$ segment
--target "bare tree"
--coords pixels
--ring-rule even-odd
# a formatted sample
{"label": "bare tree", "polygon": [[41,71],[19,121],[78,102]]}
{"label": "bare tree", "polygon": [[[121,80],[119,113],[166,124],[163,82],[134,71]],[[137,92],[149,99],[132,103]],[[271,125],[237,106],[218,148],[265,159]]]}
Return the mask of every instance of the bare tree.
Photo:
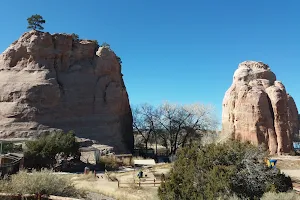
{"label": "bare tree", "polygon": [[157,111],[155,107],[149,104],[143,104],[141,105],[136,106],[132,109],[133,117],[133,128],[134,132],[135,132],[143,138],[143,141],[145,145],[146,150],[147,152],[148,147],[148,143],[152,136],[153,138],[155,131],[155,121],[156,111]]}
{"label": "bare tree", "polygon": [[166,102],[159,107],[155,117],[156,125],[157,125],[156,130],[159,130],[159,136],[162,141],[162,145],[166,147],[171,155],[174,155],[179,147],[183,147],[192,140],[201,138],[201,133],[207,130],[212,130],[216,128],[217,123],[216,119],[213,114],[213,107],[208,105],[204,105],[199,103],[186,105],[173,104]]}

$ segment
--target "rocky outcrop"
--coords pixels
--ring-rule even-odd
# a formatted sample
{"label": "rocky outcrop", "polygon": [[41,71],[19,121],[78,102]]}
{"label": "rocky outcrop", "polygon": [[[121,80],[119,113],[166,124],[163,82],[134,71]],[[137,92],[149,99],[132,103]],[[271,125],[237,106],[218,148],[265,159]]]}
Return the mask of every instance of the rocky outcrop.
{"label": "rocky outcrop", "polygon": [[115,53],[109,47],[100,47],[92,40],[74,40],[71,35],[63,34],[52,34],[36,31],[31,31],[24,34],[0,55],[0,138],[19,137],[34,137],[53,130],[74,130],[77,136],[89,138],[114,147],[117,152],[125,152],[133,148],[132,121],[132,116],[127,93],[121,74],[121,66]]}
{"label": "rocky outcrop", "polygon": [[252,143],[257,145],[263,143],[267,146],[271,154],[275,154],[290,153],[293,149],[292,141],[293,137],[293,134],[297,134],[299,129],[298,114],[297,108],[293,99],[286,91],[285,87],[281,82],[276,80],[275,74],[270,70],[269,66],[261,62],[247,61],[239,64],[238,68],[234,74],[232,86],[227,91],[223,100],[222,127],[223,133],[231,134],[233,138],[243,141],[251,141]]}

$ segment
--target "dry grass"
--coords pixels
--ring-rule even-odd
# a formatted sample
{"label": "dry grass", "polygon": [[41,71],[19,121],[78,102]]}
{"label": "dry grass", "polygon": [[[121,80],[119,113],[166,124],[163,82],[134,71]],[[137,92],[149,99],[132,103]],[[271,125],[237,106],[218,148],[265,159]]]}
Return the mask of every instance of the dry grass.
{"label": "dry grass", "polygon": [[261,199],[264,200],[300,200],[300,195],[296,194],[295,192],[279,193],[272,193],[268,192],[270,193],[265,193]]}
{"label": "dry grass", "polygon": [[89,174],[80,174],[76,176],[77,175],[72,175],[72,176],[71,180],[74,181],[86,180],[89,181],[95,181],[97,180],[97,176],[96,178],[93,172],[89,172]]}
{"label": "dry grass", "polygon": [[171,169],[173,165],[173,163],[164,163],[162,164],[158,164],[154,166],[153,165],[153,169]]}
{"label": "dry grass", "polygon": [[65,177],[54,174],[52,170],[43,170],[39,172],[35,171],[31,173],[27,173],[26,171],[21,171],[17,174],[11,176],[11,180],[0,180],[0,192],[7,192],[17,194],[35,194],[39,193],[44,194],[61,196],[68,197],[85,197],[85,192],[76,189],[69,177]]}
{"label": "dry grass", "polygon": [[[86,180],[80,179],[82,180],[75,180],[76,186],[77,188],[81,188],[91,192],[98,193],[102,194],[106,196],[109,196],[118,200],[158,200],[157,187],[153,187],[148,185],[143,185],[140,187],[136,184],[134,184],[134,180],[136,179],[137,171],[131,171],[127,172],[106,172],[108,178],[100,178],[96,180],[97,181],[92,183],[88,179]],[[172,165],[169,164],[156,165],[153,169],[145,169],[143,170],[145,174],[148,174],[148,179],[154,179],[154,173],[156,173],[160,176],[162,171],[169,170]],[[122,188],[118,188],[118,181],[111,181],[118,179],[121,183],[123,182]]]}
{"label": "dry grass", "polygon": [[102,194],[116,199],[117,200],[157,200],[159,199],[157,193],[157,188],[149,188],[137,187],[133,185],[127,188],[118,188],[117,186],[117,182],[112,182],[105,179],[106,180],[102,179],[95,182],[91,183],[90,181],[76,181],[76,187],[91,192]]}

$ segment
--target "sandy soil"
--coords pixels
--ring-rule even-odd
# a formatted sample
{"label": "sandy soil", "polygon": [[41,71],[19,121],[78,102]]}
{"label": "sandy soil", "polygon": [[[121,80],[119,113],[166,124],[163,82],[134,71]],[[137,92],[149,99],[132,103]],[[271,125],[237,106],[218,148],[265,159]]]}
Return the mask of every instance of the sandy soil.
{"label": "sandy soil", "polygon": [[[145,184],[140,188],[134,185],[134,180],[138,182],[137,174],[139,170],[134,170],[136,171],[114,172],[111,173],[111,177],[116,177],[120,182],[120,188],[118,188],[118,182],[109,180],[104,173],[97,173],[98,178],[93,178],[93,176],[79,175],[74,175],[73,180],[77,188],[84,189],[90,192],[93,197],[96,198],[97,194],[102,194],[106,196],[112,197],[114,199],[106,199],[109,200],[144,200],[158,200],[157,190],[157,186],[155,187],[151,184]],[[144,175],[147,175],[147,178],[144,178],[140,181],[145,182],[149,181],[152,182],[155,178],[158,182],[161,173],[167,173],[170,169],[170,165],[166,164],[167,165],[158,165],[151,169],[143,169]],[[102,200],[102,197],[98,197]]]}
{"label": "sandy soil", "polygon": [[295,179],[299,179],[300,181],[300,170],[289,170],[281,169],[281,173],[282,172],[287,175]]}
{"label": "sandy soil", "polygon": [[299,179],[300,181],[300,156],[278,156],[276,157],[272,157],[272,159],[276,159],[277,161],[276,167],[280,169],[281,171],[282,172],[289,176],[293,179]]}

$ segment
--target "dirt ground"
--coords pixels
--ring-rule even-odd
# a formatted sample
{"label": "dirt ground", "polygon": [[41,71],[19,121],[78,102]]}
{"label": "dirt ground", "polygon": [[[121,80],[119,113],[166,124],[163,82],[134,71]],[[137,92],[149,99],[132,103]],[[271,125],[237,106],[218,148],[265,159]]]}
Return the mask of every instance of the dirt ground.
{"label": "dirt ground", "polygon": [[276,159],[277,160],[276,167],[280,169],[283,173],[291,177],[293,181],[299,182],[300,180],[300,156],[278,156],[276,157],[272,157],[272,159]]}
{"label": "dirt ground", "polygon": [[[106,174],[102,173],[98,173],[96,179],[92,174],[88,175],[82,175],[84,174],[74,176],[72,179],[74,182],[76,187],[94,193],[100,193],[106,196],[112,197],[117,200],[158,200],[157,191],[160,179],[161,173],[167,173],[170,169],[172,165],[166,164],[164,165],[158,165],[152,168],[148,169],[143,169],[144,175],[148,176],[142,179],[141,178],[142,185],[139,189],[135,183],[134,185],[134,180],[138,182],[137,174],[138,170],[134,171],[120,172],[111,172],[108,179]],[[156,186],[149,184],[143,184],[143,182],[149,182],[153,183],[154,178],[157,181]],[[118,179],[121,187],[118,189],[118,182],[111,180]]]}
{"label": "dirt ground", "polygon": [[[77,188],[84,189],[91,193],[88,195],[92,196],[97,199],[114,200],[158,200],[157,190],[158,186],[155,187],[151,184],[142,184],[142,188],[138,188],[134,181],[138,182],[137,174],[139,170],[127,169],[128,171],[125,170],[121,172],[110,172],[109,179],[106,174],[102,173],[97,173],[97,179],[92,174],[88,175],[74,175],[72,178]],[[277,159],[276,167],[280,169],[284,173],[292,178],[292,179],[300,184],[300,156],[278,156],[271,159]],[[167,174],[170,170],[172,165],[168,164],[161,164],[150,168],[143,169],[144,175],[146,175],[146,178],[141,179],[141,182],[145,182],[149,181],[153,183],[154,178],[158,182],[160,181],[160,177],[162,173]],[[102,197],[96,198],[99,193],[112,198]],[[118,179],[121,187],[118,189],[118,181],[115,180]]]}

